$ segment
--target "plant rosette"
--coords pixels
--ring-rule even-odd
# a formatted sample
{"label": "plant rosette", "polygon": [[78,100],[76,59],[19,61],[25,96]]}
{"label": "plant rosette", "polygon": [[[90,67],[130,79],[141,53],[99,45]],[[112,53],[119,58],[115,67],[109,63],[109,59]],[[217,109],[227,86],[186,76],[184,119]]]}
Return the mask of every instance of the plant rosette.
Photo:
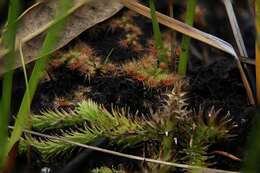
{"label": "plant rosette", "polygon": [[172,87],[175,81],[176,81],[181,78],[177,75],[169,71],[167,64],[161,63],[160,63],[158,68],[157,63],[157,59],[148,56],[148,57],[141,58],[140,60],[132,61],[127,63],[122,66],[123,71],[128,75],[134,79],[142,82],[148,86],[152,88],[159,87],[159,86],[166,87]]}

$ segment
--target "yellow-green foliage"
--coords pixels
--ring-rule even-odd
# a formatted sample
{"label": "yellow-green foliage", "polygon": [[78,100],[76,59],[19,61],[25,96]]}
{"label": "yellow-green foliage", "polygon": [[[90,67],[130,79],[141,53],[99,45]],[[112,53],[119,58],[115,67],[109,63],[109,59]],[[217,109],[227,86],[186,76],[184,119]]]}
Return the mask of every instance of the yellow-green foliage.
{"label": "yellow-green foliage", "polygon": [[[134,147],[144,142],[153,141],[154,144],[150,150],[155,153],[148,153],[168,161],[184,160],[185,162],[193,165],[208,166],[208,159],[209,155],[207,154],[208,146],[220,140],[226,139],[230,136],[229,131],[233,126],[229,116],[221,116],[220,112],[213,109],[208,112],[200,110],[198,114],[188,109],[184,90],[185,86],[182,82],[176,82],[173,90],[168,94],[163,107],[149,118],[139,117],[131,114],[124,109],[114,109],[110,112],[103,107],[90,100],[79,102],[77,109],[66,112],[59,110],[45,112],[41,115],[37,115],[32,118],[33,124],[33,128],[41,131],[50,130],[58,132],[60,138],[67,140],[84,144],[90,144],[101,138],[105,138],[109,140],[109,145],[121,147]],[[27,148],[26,145],[30,144],[38,150],[46,160],[63,156],[69,157],[76,146],[56,140],[44,139],[26,138],[21,141],[20,149],[24,151]],[[178,157],[180,151],[183,157]],[[62,129],[66,127],[67,131]],[[176,147],[181,149],[175,150]]]}
{"label": "yellow-green foliage", "polygon": [[190,123],[191,128],[188,132],[187,130],[186,145],[184,151],[187,155],[183,158],[187,160],[187,164],[201,166],[206,166],[208,165],[207,160],[208,159],[207,152],[209,145],[216,142],[220,140],[226,139],[226,140],[230,137],[231,137],[229,133],[230,130],[235,127],[235,124],[231,121],[229,113],[224,116],[220,118],[221,114],[220,115],[220,110],[216,111],[215,111],[213,107],[209,112],[206,113],[202,110],[200,110]]}
{"label": "yellow-green foliage", "polygon": [[[79,108],[66,114],[64,111],[60,112],[58,110],[44,113],[41,118],[40,115],[33,117],[33,128],[37,128],[41,130],[60,129],[62,134],[61,138],[62,137],[68,140],[86,144],[92,143],[96,140],[101,137],[105,137],[111,140],[111,144],[115,143],[116,144],[123,147],[132,146],[141,142],[146,141],[151,139],[158,140],[158,135],[157,131],[160,130],[153,121],[137,118],[132,117],[132,119],[130,114],[123,110],[119,111],[120,110],[113,109],[112,113],[108,112],[106,109],[90,100],[79,103]],[[76,146],[58,141],[59,140],[42,140],[32,139],[28,138],[27,140],[30,144],[38,149],[42,153],[45,158],[53,158],[57,156],[70,154],[71,152]],[[81,128],[77,128],[76,130],[62,131],[61,127],[66,127],[75,125],[79,123],[83,123],[85,122],[88,124]],[[61,118],[60,120],[59,115]]]}

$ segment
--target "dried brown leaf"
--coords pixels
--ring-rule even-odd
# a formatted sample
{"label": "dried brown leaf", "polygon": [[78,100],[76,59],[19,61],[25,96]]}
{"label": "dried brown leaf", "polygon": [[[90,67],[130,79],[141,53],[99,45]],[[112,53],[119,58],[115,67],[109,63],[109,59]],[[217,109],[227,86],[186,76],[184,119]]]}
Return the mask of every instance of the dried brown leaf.
{"label": "dried brown leaf", "polygon": [[[53,24],[53,20],[55,16],[55,12],[57,7],[58,0],[48,0],[37,4],[28,9],[25,13],[20,16],[19,21],[19,28],[17,33],[16,46],[18,48],[20,43],[22,44],[23,56],[24,54],[26,64],[35,60],[38,58],[39,51],[42,46],[46,32]],[[68,14],[69,18],[65,28],[61,35],[62,36],[55,48],[50,52],[52,52],[64,46],[83,32],[93,26],[109,18],[115,14],[122,9],[123,5],[116,0],[73,0],[73,7],[69,10]],[[3,45],[0,45],[0,75],[4,74],[4,56],[8,51],[4,49]],[[15,63],[14,68],[20,67],[21,64],[18,52]]]}

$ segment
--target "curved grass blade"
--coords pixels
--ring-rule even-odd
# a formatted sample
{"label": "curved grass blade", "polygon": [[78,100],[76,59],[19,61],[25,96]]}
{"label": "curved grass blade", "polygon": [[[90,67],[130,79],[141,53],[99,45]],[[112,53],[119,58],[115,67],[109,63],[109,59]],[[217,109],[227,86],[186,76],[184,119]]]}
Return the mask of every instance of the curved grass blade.
{"label": "curved grass blade", "polygon": [[[181,45],[181,50],[180,60],[178,68],[178,74],[182,75],[180,76],[185,76],[187,71],[188,62],[189,56],[189,50],[191,38],[186,36],[183,36],[182,42]],[[197,0],[188,0],[187,3],[187,9],[185,23],[191,26],[193,26],[195,14],[196,4],[197,4]]]}
{"label": "curved grass blade", "polygon": [[[158,12],[156,12],[156,17],[157,15],[158,22],[172,29],[192,38],[200,41],[211,46],[227,53],[238,59],[238,57],[234,49],[230,44],[223,40],[219,38],[199,30],[175,19]],[[120,0],[121,3],[130,9],[146,17],[150,18],[149,8],[148,8],[143,5],[142,5],[135,0]]]}
{"label": "curved grass blade", "polygon": [[260,143],[259,139],[260,121],[260,113],[259,108],[256,112],[255,118],[254,122],[255,122],[253,127],[251,130],[250,135],[247,142],[247,148],[248,146],[247,152],[245,157],[245,161],[243,165],[243,170],[241,170],[245,173],[251,173],[258,172],[260,168],[259,162],[260,156]]}
{"label": "curved grass blade", "polygon": [[160,29],[159,24],[156,17],[156,13],[155,0],[149,0],[150,13],[152,21],[153,30],[154,34],[155,42],[157,50],[158,57],[158,61],[157,65],[158,67],[161,62],[167,63],[166,61],[165,52],[162,40],[161,33]]}
{"label": "curved grass blade", "polygon": [[10,109],[11,99],[12,87],[13,75],[13,71],[9,71],[10,70],[14,62],[15,58],[15,50],[14,52],[15,46],[16,30],[18,24],[16,20],[19,14],[20,10],[20,0],[11,0],[9,4],[8,18],[7,23],[7,30],[3,36],[3,43],[6,48],[10,50],[6,57],[5,61],[3,63],[4,66],[1,68],[8,70],[9,72],[4,75],[3,79],[2,94],[0,104],[0,147],[0,169],[1,169],[5,161],[8,152],[6,152],[8,134],[8,124]]}
{"label": "curved grass blade", "polygon": [[[15,122],[15,126],[14,130],[11,135],[8,145],[7,152],[11,149],[14,144],[18,141],[22,133],[22,129],[28,127],[28,117],[30,110],[28,104],[30,104],[37,87],[37,85],[42,75],[42,73],[48,61],[49,57],[45,56],[37,61],[34,68],[29,82],[29,86],[26,90]],[[55,45],[57,43],[60,36],[60,32],[64,27],[67,19],[66,12],[67,11],[71,8],[71,1],[69,0],[61,0],[59,8],[56,15],[55,21],[56,25],[53,26],[48,32],[40,52],[39,57],[41,57],[47,54]],[[32,98],[28,98],[28,94],[30,97]]]}
{"label": "curved grass blade", "polygon": [[237,19],[235,15],[231,0],[222,0],[225,6],[227,14],[228,14],[229,21],[231,25],[234,37],[236,41],[237,47],[238,45],[239,54],[244,57],[248,57],[248,55],[244,42],[240,29],[238,24]]}
{"label": "curved grass blade", "polygon": [[[232,1],[230,0],[222,0],[223,4],[225,5],[226,11],[228,15],[229,22],[230,22],[233,34],[234,37],[237,45],[240,57],[243,57],[249,59],[248,56],[248,55],[243,38],[239,27],[235,13],[232,5]],[[243,64],[244,69],[245,67],[245,71],[246,71],[252,87],[254,90],[254,91],[256,90],[254,86],[255,86],[255,79],[254,75],[252,71],[252,69],[249,69],[251,68],[246,65],[248,64]],[[243,58],[241,58],[239,59],[243,62],[241,59]]]}

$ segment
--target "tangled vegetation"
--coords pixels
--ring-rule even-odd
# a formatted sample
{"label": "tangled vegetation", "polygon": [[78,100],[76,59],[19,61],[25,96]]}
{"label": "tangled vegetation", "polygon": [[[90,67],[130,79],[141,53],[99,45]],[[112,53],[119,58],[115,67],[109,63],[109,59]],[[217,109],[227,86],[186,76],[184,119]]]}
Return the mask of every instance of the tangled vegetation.
{"label": "tangled vegetation", "polygon": [[[138,1],[127,0],[113,1],[117,6],[115,11],[111,12],[110,17],[119,11],[125,6],[143,16],[150,17],[154,39],[147,49],[150,40],[143,37],[145,29],[140,28],[135,25],[134,14],[112,21],[108,31],[121,30],[122,37],[116,40],[118,48],[142,53],[141,57],[130,57],[128,61],[113,63],[110,59],[115,46],[107,53],[100,55],[88,44],[81,42],[67,52],[62,50],[56,51],[78,36],[83,31],[78,31],[70,38],[57,47],[60,40],[68,34],[71,30],[66,30],[67,22],[72,21],[70,17],[84,18],[80,15],[75,15],[82,7],[89,5],[87,9],[96,10],[95,1],[89,0],[76,1],[64,0],[55,0],[38,3],[20,16],[20,0],[10,0],[7,23],[1,32],[0,46],[0,66],[4,66],[0,71],[3,76],[0,104],[0,135],[1,139],[0,160],[0,170],[10,169],[8,162],[13,159],[12,152],[19,145],[19,150],[21,154],[30,153],[31,147],[39,152],[44,162],[50,162],[61,157],[69,159],[81,150],[79,146],[73,143],[92,145],[100,139],[105,139],[109,142],[106,147],[118,150],[122,153],[127,149],[140,150],[136,155],[170,163],[181,163],[189,166],[208,167],[214,165],[212,146],[232,138],[232,131],[236,126],[231,119],[229,113],[222,110],[200,108],[199,110],[192,110],[187,103],[185,76],[187,72],[190,42],[191,38],[198,40],[231,55],[234,59],[240,73],[243,85],[251,105],[260,104],[259,49],[260,45],[258,37],[254,38],[256,42],[256,62],[242,62],[248,57],[245,49],[242,54],[234,49],[232,45],[221,39],[192,27],[196,16],[196,10],[197,0],[187,0],[185,23],[174,19],[173,10],[173,1],[168,1],[171,11],[170,17],[156,11],[156,0],[147,0],[146,6]],[[161,107],[155,111],[144,102],[143,106],[152,112],[148,113],[133,112],[131,108],[120,108],[112,105],[108,108],[107,104],[102,105],[87,97],[83,97],[84,93],[80,91],[79,99],[77,104],[65,109],[61,107],[51,110],[44,110],[39,114],[30,116],[32,102],[38,86],[48,64],[50,69],[65,66],[71,72],[76,72],[90,81],[101,76],[122,76],[137,83],[147,90],[163,90],[167,93]],[[47,22],[37,30],[24,38],[19,38],[19,27],[20,21],[38,6],[49,6],[53,19]],[[23,67],[25,88],[18,112],[14,122],[14,127],[10,126],[9,119],[12,109],[11,104],[14,99],[12,98],[13,74],[17,65]],[[159,23],[184,34],[179,48],[173,46],[173,41],[167,47],[162,38]],[[223,0],[234,35],[240,32],[230,1]],[[179,169],[160,164],[154,165],[146,163],[140,167],[147,172],[152,171],[166,173]],[[24,48],[37,42],[37,37],[42,37],[42,43],[37,48],[35,55],[29,56]],[[122,170],[118,171],[113,168],[101,167],[91,171],[95,173],[103,172],[108,173],[125,172]],[[256,0],[256,15],[256,35],[259,35],[260,21],[258,13],[260,6],[260,1]],[[29,135],[24,131],[29,131],[49,134],[55,138],[42,137],[38,135]],[[31,73],[27,76],[26,64],[36,59],[34,67]],[[245,47],[243,38],[234,36],[238,47]],[[256,66],[251,72],[247,67],[250,63]],[[92,29],[94,38],[99,33]],[[20,58],[20,63],[15,58],[18,53]],[[9,137],[8,128],[13,130]],[[120,96],[113,99],[119,102]],[[174,40],[177,44],[177,38],[170,38]],[[179,64],[175,58],[180,58]],[[86,90],[94,89],[88,86]],[[72,28],[76,25],[69,23]],[[59,34],[64,30],[65,35]],[[50,63],[51,56],[55,56]],[[256,74],[250,74],[256,70]],[[105,31],[101,26],[100,30]],[[86,26],[85,30],[91,26]],[[49,55],[55,51],[54,55]],[[205,51],[205,56],[209,56]],[[143,39],[147,39],[144,43]],[[103,94],[99,92],[99,96]]]}
{"label": "tangled vegetation", "polygon": [[[186,102],[185,92],[183,92],[183,82],[176,82],[173,90],[168,94],[164,105],[159,112],[153,113],[151,117],[132,115],[125,109],[121,110],[114,108],[110,112],[103,107],[90,100],[82,101],[75,110],[66,111],[60,110],[42,112],[42,114],[32,116],[32,128],[40,132],[52,131],[53,136],[56,133],[60,138],[84,144],[90,144],[101,138],[108,138],[110,146],[116,146],[124,148],[133,148],[142,143],[151,142],[153,147],[151,155],[155,158],[170,161],[176,160],[193,165],[206,167],[211,164],[208,159],[212,156],[208,153],[209,146],[219,141],[230,137],[230,131],[234,126],[228,114],[223,116],[219,111],[215,111],[214,108],[208,111],[201,110],[197,113],[188,109]],[[19,147],[23,152],[27,149],[26,145],[30,145],[36,148],[42,155],[45,160],[50,160],[64,156],[69,158],[72,152],[77,146],[59,141],[50,139],[25,137]],[[157,169],[165,169],[163,166]],[[178,150],[175,148],[181,148]]]}

